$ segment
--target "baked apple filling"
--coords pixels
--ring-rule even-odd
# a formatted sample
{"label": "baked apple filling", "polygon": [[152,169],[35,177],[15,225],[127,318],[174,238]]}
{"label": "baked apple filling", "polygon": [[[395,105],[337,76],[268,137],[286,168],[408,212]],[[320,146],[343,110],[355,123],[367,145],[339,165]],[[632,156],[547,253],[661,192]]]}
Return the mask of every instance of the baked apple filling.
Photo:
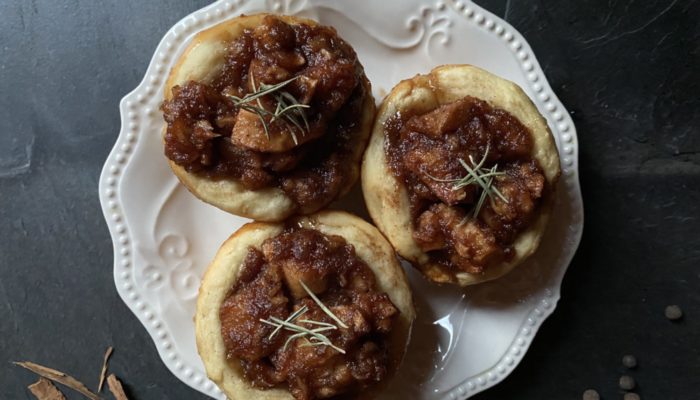
{"label": "baked apple filling", "polygon": [[221,332],[229,361],[240,365],[247,380],[257,388],[287,387],[296,399],[328,398],[344,394],[355,394],[386,379],[389,369],[389,336],[399,312],[386,293],[378,291],[374,273],[355,253],[354,247],[339,236],[327,235],[315,230],[303,228],[289,228],[280,234],[264,241],[260,250],[249,248],[239,278],[220,307]]}
{"label": "baked apple filling", "polygon": [[364,148],[366,139],[358,139],[358,125],[362,121],[363,105],[367,97],[369,85],[354,50],[338,36],[333,28],[302,23],[289,24],[277,17],[268,14],[256,28],[248,29],[227,44],[224,61],[207,82],[191,81],[172,87],[172,97],[161,105],[168,128],[164,135],[165,155],[188,172],[214,180],[236,180],[249,190],[256,190],[271,187],[281,188],[305,213],[316,210],[327,204],[355,179],[346,164],[355,162],[357,147]]}
{"label": "baked apple filling", "polygon": [[513,241],[533,220],[545,188],[545,179],[542,169],[532,155],[533,145],[531,132],[518,119],[501,109],[495,108],[484,101],[468,96],[420,115],[407,115],[399,113],[388,119],[385,125],[386,136],[385,151],[390,169],[394,175],[404,183],[409,196],[413,226],[413,239],[431,259],[455,272],[481,273],[490,266],[510,259],[514,256]]}

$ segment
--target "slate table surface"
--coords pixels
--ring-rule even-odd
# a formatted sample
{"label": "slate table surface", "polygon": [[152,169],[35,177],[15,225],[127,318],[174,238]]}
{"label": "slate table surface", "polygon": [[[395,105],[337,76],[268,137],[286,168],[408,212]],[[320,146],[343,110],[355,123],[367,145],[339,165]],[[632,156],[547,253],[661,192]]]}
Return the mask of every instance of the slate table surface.
{"label": "slate table surface", "polygon": [[[700,1],[550,0],[480,0],[480,4],[511,22],[530,42],[555,92],[571,113],[579,133],[582,189],[586,214],[583,240],[563,283],[562,298],[554,315],[546,321],[521,365],[500,385],[479,395],[475,399],[578,399],[586,388],[596,388],[605,400],[623,398],[616,382],[624,371],[620,359],[625,354],[636,354],[640,366],[633,372],[642,399],[700,399],[700,90]],[[98,202],[97,185],[101,167],[119,132],[118,100],[139,83],[160,37],[180,18],[208,3],[200,0],[138,1],[2,0],[0,4],[0,399],[30,399],[26,386],[34,381],[34,375],[9,363],[14,360],[30,360],[61,369],[94,386],[106,346],[115,346],[110,369],[123,379],[133,399],[205,399],[179,381],[163,366],[147,333],[117,295],[112,278],[112,245]],[[667,304],[680,304],[686,315],[676,324],[663,318]]]}

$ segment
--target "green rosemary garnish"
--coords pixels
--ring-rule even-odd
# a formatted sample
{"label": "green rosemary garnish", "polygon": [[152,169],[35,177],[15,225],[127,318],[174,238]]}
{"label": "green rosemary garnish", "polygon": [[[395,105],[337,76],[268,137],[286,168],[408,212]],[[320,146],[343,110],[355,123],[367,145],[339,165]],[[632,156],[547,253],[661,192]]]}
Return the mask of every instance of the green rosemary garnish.
{"label": "green rosemary garnish", "polygon": [[344,350],[334,345],[327,336],[321,333],[323,332],[336,329],[338,328],[334,326],[323,326],[318,328],[310,329],[291,322],[274,317],[271,317],[270,320],[265,320],[261,319],[260,321],[266,324],[277,327],[282,327],[287,330],[296,333],[288,338],[283,347],[283,352],[291,342],[299,338],[305,338],[310,342],[303,346],[310,346],[325,345],[330,347],[343,354],[345,354]]}
{"label": "green rosemary garnish", "polygon": [[468,173],[464,177],[455,179],[441,179],[430,176],[433,179],[440,182],[447,182],[453,184],[452,190],[458,190],[467,186],[477,184],[482,190],[480,196],[474,208],[473,218],[476,218],[480,211],[486,198],[494,199],[494,195],[499,197],[503,202],[508,203],[508,201],[498,189],[492,185],[493,181],[496,176],[504,175],[506,173],[497,171],[498,164],[489,169],[483,167],[487,157],[490,148],[488,143],[485,152],[479,163],[475,162],[471,154],[469,157],[472,167],[461,158],[457,160]]}
{"label": "green rosemary garnish", "polygon": [[347,329],[349,327],[345,324],[323,304],[311,290],[305,285],[303,281],[300,280],[299,282],[304,289],[309,295],[324,312],[331,318],[338,323],[339,326]]}
{"label": "green rosemary garnish", "polygon": [[[261,122],[267,138],[269,139],[269,124],[279,119],[287,126],[294,142],[297,146],[298,140],[295,131],[299,132],[302,136],[309,131],[309,126],[305,111],[310,106],[299,102],[293,95],[286,91],[280,90],[293,81],[301,76],[295,76],[295,77],[273,85],[269,85],[262,83],[257,87],[254,79],[250,78],[253,90],[242,98],[234,95],[229,95],[234,101],[234,105],[246,111],[256,114]],[[268,95],[272,96],[277,105],[273,113],[263,106],[261,98]],[[267,116],[271,117],[269,122],[264,118]]]}
{"label": "green rosemary garnish", "polygon": [[[291,314],[284,320],[271,316],[269,320],[260,319],[260,321],[275,328],[268,338],[271,339],[283,328],[295,334],[288,337],[283,347],[283,352],[295,339],[304,338],[308,341],[302,347],[326,345],[343,354],[346,354],[342,348],[335,346],[323,332],[338,329],[338,326],[330,323],[306,319],[299,319],[298,322],[319,327],[310,329],[297,324],[294,322],[308,311],[308,306],[303,306]],[[328,307],[324,305],[312,291],[300,280],[299,282],[304,289],[319,307],[342,328],[349,328],[336,315],[332,313]]]}
{"label": "green rosemary garnish", "polygon": [[[308,307],[304,306],[303,306],[288,316],[288,318],[284,321],[287,322],[292,322],[297,318],[304,314],[307,310],[308,312]],[[278,325],[275,330],[270,334],[268,339],[272,339],[277,332],[282,328],[282,325]]]}

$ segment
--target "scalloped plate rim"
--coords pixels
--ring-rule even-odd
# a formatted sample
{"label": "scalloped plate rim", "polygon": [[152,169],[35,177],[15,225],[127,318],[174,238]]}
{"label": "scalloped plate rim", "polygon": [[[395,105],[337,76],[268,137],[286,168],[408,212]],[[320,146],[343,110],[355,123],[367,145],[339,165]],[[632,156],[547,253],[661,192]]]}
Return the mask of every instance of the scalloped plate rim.
{"label": "scalloped plate rim", "polygon": [[[149,320],[133,301],[121,283],[120,268],[128,259],[129,252],[123,255],[123,249],[132,247],[130,243],[123,244],[119,241],[123,235],[117,229],[125,229],[128,234],[130,230],[128,223],[120,224],[125,218],[124,212],[119,213],[120,207],[121,172],[127,165],[134,150],[127,152],[126,162],[121,163],[116,160],[121,153],[119,147],[135,143],[134,139],[128,140],[128,116],[135,111],[129,109],[129,103],[134,104],[137,96],[144,91],[148,84],[147,80],[154,70],[158,58],[170,36],[179,28],[186,27],[186,22],[195,16],[218,8],[223,11],[215,19],[245,3],[245,0],[228,1],[219,0],[183,17],[167,31],[159,42],[149,63],[143,78],[137,87],[124,96],[119,103],[121,128],[117,139],[106,160],[101,172],[98,186],[100,202],[113,244],[114,260],[114,278],[117,291],[124,302],[134,314],[144,327],[153,341],[160,357],[168,369],[185,384],[202,393],[218,398],[222,397],[221,391],[207,382],[193,382],[191,369],[177,370],[168,356],[168,350],[159,345],[156,329],[151,327]],[[533,65],[532,71],[543,78],[540,83],[553,104],[562,111],[563,117],[559,122],[568,124],[569,144],[573,149],[573,153],[569,158],[573,160],[569,168],[572,172],[570,176],[576,209],[579,214],[573,234],[572,250],[564,257],[565,265],[555,278],[549,299],[554,303],[539,315],[535,325],[530,327],[530,338],[534,337],[544,321],[554,312],[561,296],[561,285],[563,277],[580,243],[583,231],[583,209],[578,170],[578,142],[575,125],[566,109],[553,91],[530,46],[521,34],[506,21],[470,1],[459,1],[449,0],[445,3],[462,17],[495,21],[502,26],[521,44],[521,50],[527,53]],[[513,371],[521,361],[532,340],[528,340],[523,347],[523,354],[510,364],[507,371],[498,375],[495,379],[488,379],[474,388],[464,387],[468,380],[477,376],[468,377],[461,383],[446,393],[444,398],[465,399],[499,383]],[[497,367],[507,355],[507,351],[494,365],[484,370],[480,375],[489,373]],[[522,329],[528,317],[536,308],[535,306],[524,318],[518,329]],[[417,4],[435,4],[435,2],[426,2],[416,1]],[[516,335],[511,345],[520,339],[520,335]],[[180,40],[189,39],[189,34]]]}

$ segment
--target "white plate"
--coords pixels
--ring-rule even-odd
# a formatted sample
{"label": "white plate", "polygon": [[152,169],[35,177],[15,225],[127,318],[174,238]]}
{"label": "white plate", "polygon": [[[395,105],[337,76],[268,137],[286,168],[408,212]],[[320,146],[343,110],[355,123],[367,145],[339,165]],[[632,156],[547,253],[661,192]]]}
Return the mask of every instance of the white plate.
{"label": "white plate", "polygon": [[[162,100],[163,83],[171,66],[195,32],[240,14],[267,10],[310,17],[332,26],[354,46],[372,83],[376,98],[380,99],[399,81],[443,63],[470,63],[518,83],[546,116],[560,152],[563,170],[554,214],[540,250],[527,263],[500,280],[464,290],[441,287],[427,283],[415,272],[408,269],[419,313],[407,359],[384,398],[465,399],[502,381],[520,362],[543,320],[552,313],[558,300],[562,277],[580,241],[583,213],[577,170],[577,138],[571,118],[550,88],[529,45],[510,25],[471,2],[400,0],[333,0],[229,0],[219,1],[184,18],[167,32],[157,49],[141,84],[120,103],[122,127],[120,135],[103,168],[99,186],[101,203],[114,244],[114,278],[119,294],[148,330],[164,363],[181,381],[210,396],[223,399],[223,394],[207,379],[195,347],[192,319],[200,276],[221,242],[247,220],[225,213],[194,198],[177,181],[164,160],[160,134],[164,122],[158,108]],[[341,203],[353,204],[353,197]]]}

